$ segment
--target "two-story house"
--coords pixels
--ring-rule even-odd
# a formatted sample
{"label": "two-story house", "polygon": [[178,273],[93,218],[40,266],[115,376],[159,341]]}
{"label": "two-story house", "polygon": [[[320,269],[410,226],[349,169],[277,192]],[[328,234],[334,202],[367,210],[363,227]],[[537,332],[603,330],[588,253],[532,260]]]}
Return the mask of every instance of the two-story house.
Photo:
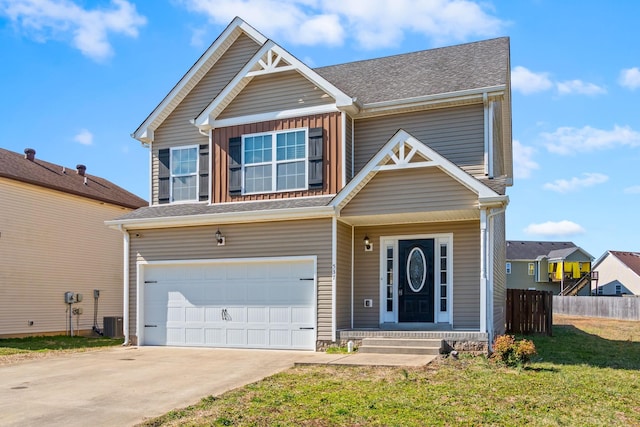
{"label": "two-story house", "polygon": [[313,69],[236,17],[132,135],[151,151],[151,205],[107,223],[124,231],[129,256],[125,319],[127,341],[141,345],[163,345],[299,349],[313,350],[348,338],[358,331],[419,331],[445,334],[450,341],[470,339],[486,343],[505,327],[505,190],[512,182],[512,166],[509,38],[503,38]]}

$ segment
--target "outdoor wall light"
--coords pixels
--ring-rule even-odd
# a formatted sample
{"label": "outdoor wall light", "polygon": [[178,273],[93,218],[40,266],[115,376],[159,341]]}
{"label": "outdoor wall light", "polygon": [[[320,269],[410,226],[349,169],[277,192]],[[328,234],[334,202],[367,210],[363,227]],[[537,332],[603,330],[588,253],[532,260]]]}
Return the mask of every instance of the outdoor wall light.
{"label": "outdoor wall light", "polygon": [[372,251],[373,249],[373,245],[370,240],[368,236],[369,235],[365,235],[364,240],[364,245],[365,251]]}
{"label": "outdoor wall light", "polygon": [[225,235],[224,237],[219,229],[218,229],[215,234],[215,238],[218,246],[224,246],[226,242],[226,240]]}

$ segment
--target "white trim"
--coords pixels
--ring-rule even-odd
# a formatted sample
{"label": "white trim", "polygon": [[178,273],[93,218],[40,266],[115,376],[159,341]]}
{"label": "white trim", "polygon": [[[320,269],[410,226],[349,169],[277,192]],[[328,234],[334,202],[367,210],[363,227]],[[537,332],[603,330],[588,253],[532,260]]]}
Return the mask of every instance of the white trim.
{"label": "white trim", "polygon": [[[194,145],[180,146],[170,147],[169,170],[169,203],[172,204],[195,203],[199,202],[199,185],[200,169],[199,165],[200,161],[200,154],[199,143]],[[178,177],[186,177],[195,176],[196,186],[194,199],[189,199],[174,201],[174,194],[173,183],[174,177],[172,164],[173,162],[173,153],[176,151],[193,149],[194,147],[196,150],[196,156],[195,160],[196,164],[196,170],[195,175],[190,174],[186,175],[175,175]]]}
{"label": "white trim", "polygon": [[[399,324],[399,297],[398,293],[399,277],[399,241],[408,240],[433,239],[434,243],[434,293],[433,297],[434,307],[434,324],[441,323],[447,323],[453,326],[453,285],[454,281],[453,260],[454,254],[453,250],[454,238],[454,233],[435,233],[431,234],[399,235],[380,236],[379,241],[380,248],[379,259],[379,324],[390,323]],[[440,306],[440,257],[440,245],[446,242],[447,248],[447,322],[439,322]],[[386,306],[386,269],[387,261],[386,252],[387,246],[393,246],[393,281],[394,285],[393,294],[393,311],[391,315],[387,315]]]}
{"label": "white trim", "polygon": [[[150,171],[152,178],[153,176],[153,149],[151,144],[149,147],[149,155],[148,160],[149,168],[148,170]],[[153,206],[153,179],[149,179],[149,185],[148,189],[149,193],[149,206]],[[156,176],[156,180],[158,179]]]}
{"label": "white trim", "polygon": [[128,232],[121,227],[120,229],[123,234],[123,262],[124,266],[123,270],[123,329],[124,341],[123,345],[128,345],[130,338],[129,318],[130,292],[130,280],[129,276],[130,272],[129,262],[130,242],[130,237]]}
{"label": "white trim", "polygon": [[346,114],[343,110],[341,113],[342,138],[341,139],[342,142],[341,146],[342,162],[341,161],[342,168],[341,181],[342,181],[340,186],[343,187],[345,186],[347,181],[346,172]]}
{"label": "white trim", "polygon": [[489,105],[488,142],[488,174],[490,178],[494,178],[494,143],[493,139],[494,131],[493,127],[494,119],[494,102],[490,100]]}
{"label": "white trim", "polygon": [[488,333],[487,324],[487,213],[486,209],[480,209],[480,259],[481,263],[480,270],[480,332]]}
{"label": "white trim", "polygon": [[[156,121],[156,119],[166,111],[177,98],[184,98],[200,80],[204,77],[205,73],[201,72],[203,67],[222,49],[231,38],[236,39],[243,32],[258,44],[263,45],[268,39],[240,18],[236,17],[225,29],[221,34],[172,89],[167,95],[131,136],[136,139],[144,143],[150,143],[154,138],[154,128],[149,127]],[[217,61],[217,60],[208,67],[209,70]],[[165,120],[154,125],[157,127]]]}
{"label": "white trim", "polygon": [[[354,141],[355,135],[355,119],[351,117],[351,174],[350,178],[352,179],[355,175],[355,145]],[[344,184],[346,187],[346,182]]]}
{"label": "white trim", "polygon": [[225,127],[276,120],[312,115],[330,113],[339,111],[335,103],[295,109],[276,111],[243,116],[234,117],[222,119],[217,119],[211,122],[211,128],[218,128]]}
{"label": "white trim", "polygon": [[144,285],[144,272],[146,267],[151,267],[155,265],[192,265],[215,264],[242,263],[271,262],[304,261],[309,261],[313,262],[314,279],[314,316],[313,325],[317,342],[319,333],[318,328],[318,295],[317,256],[313,255],[309,256],[264,257],[212,259],[167,260],[153,261],[143,260],[136,263],[137,272],[136,295],[137,293],[136,308],[137,319],[136,323],[138,344],[140,347],[144,342]]}
{"label": "white trim", "polygon": [[[332,295],[332,319],[331,338],[334,343],[336,340],[337,332],[337,315],[336,311],[337,307],[337,282],[336,278],[337,270],[337,218],[334,216],[332,219],[332,270],[331,275]],[[316,315],[317,318],[317,312]]]}
{"label": "white trim", "polygon": [[490,143],[489,138],[489,103],[487,93],[483,93],[483,139],[484,144],[483,163],[484,171],[485,175],[489,175],[489,147]]}
{"label": "white trim", "polygon": [[257,222],[266,222],[284,220],[324,218],[329,218],[333,216],[335,211],[333,206],[321,206],[317,207],[312,207],[266,210],[239,212],[214,213],[197,215],[168,217],[117,220],[105,221],[106,226],[117,227],[121,225],[127,228],[139,228],[141,229],[205,225],[209,225],[213,223],[220,224]]}
{"label": "white trim", "polygon": [[350,279],[351,281],[351,321],[350,326],[352,330],[354,327],[354,309],[355,287],[355,273],[354,269],[355,257],[355,227],[351,224],[351,267],[350,265],[351,275]]}
{"label": "white trim", "polygon": [[[420,141],[401,128],[376,154],[344,188],[340,191],[331,204],[340,211],[386,164],[388,159],[396,156],[394,152],[397,147],[403,148],[405,144],[412,147],[412,153],[418,153],[426,159],[422,166],[437,166],[445,173],[473,192],[477,194],[480,201],[485,200],[503,204],[508,200],[507,196],[500,195],[470,175],[453,163]],[[408,167],[411,163],[406,163],[402,167]]]}
{"label": "white trim", "polygon": [[252,79],[251,72],[256,71],[256,66],[259,66],[263,56],[267,55],[276,54],[293,66],[296,71],[313,83],[326,93],[336,100],[336,108],[356,109],[354,100],[315,72],[284,49],[271,40],[267,40],[263,45],[220,93],[216,98],[212,100],[196,118],[191,122],[201,129],[206,129],[212,127],[218,116]]}
{"label": "white trim", "polygon": [[213,167],[213,132],[212,130],[208,132],[209,140],[209,151],[207,163],[208,163],[208,173],[207,188],[207,192],[208,196],[207,201],[210,205],[213,201],[212,191]]}

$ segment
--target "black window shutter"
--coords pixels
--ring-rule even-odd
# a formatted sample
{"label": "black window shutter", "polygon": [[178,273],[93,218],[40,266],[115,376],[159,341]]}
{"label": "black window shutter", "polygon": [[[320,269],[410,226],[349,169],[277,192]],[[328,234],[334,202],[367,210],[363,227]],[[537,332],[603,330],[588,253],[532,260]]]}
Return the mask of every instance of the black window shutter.
{"label": "black window shutter", "polygon": [[209,194],[209,144],[202,144],[199,148],[199,201],[207,201]]}
{"label": "black window shutter", "polygon": [[165,204],[170,202],[170,149],[160,149],[158,153],[159,164],[158,177],[158,203]]}
{"label": "black window shutter", "polygon": [[234,137],[229,139],[229,193],[232,195],[239,195],[242,191],[242,166],[241,162],[242,156],[242,141],[241,137]]}
{"label": "black window shutter", "polygon": [[309,164],[309,174],[308,179],[309,189],[321,189],[323,185],[323,127],[309,129],[309,156],[308,160]]}

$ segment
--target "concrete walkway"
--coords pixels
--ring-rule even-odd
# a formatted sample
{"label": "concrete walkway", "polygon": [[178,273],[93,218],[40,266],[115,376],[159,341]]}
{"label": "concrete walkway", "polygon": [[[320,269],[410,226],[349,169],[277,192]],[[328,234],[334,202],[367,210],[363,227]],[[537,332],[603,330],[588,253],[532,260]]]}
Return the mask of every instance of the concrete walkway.
{"label": "concrete walkway", "polygon": [[78,353],[0,366],[0,426],[127,426],[197,402],[203,397],[222,394],[226,391],[257,381],[298,364],[401,366],[421,366],[431,361],[430,356],[355,354],[333,354],[292,351],[215,349],[148,347],[123,347],[83,353]]}

